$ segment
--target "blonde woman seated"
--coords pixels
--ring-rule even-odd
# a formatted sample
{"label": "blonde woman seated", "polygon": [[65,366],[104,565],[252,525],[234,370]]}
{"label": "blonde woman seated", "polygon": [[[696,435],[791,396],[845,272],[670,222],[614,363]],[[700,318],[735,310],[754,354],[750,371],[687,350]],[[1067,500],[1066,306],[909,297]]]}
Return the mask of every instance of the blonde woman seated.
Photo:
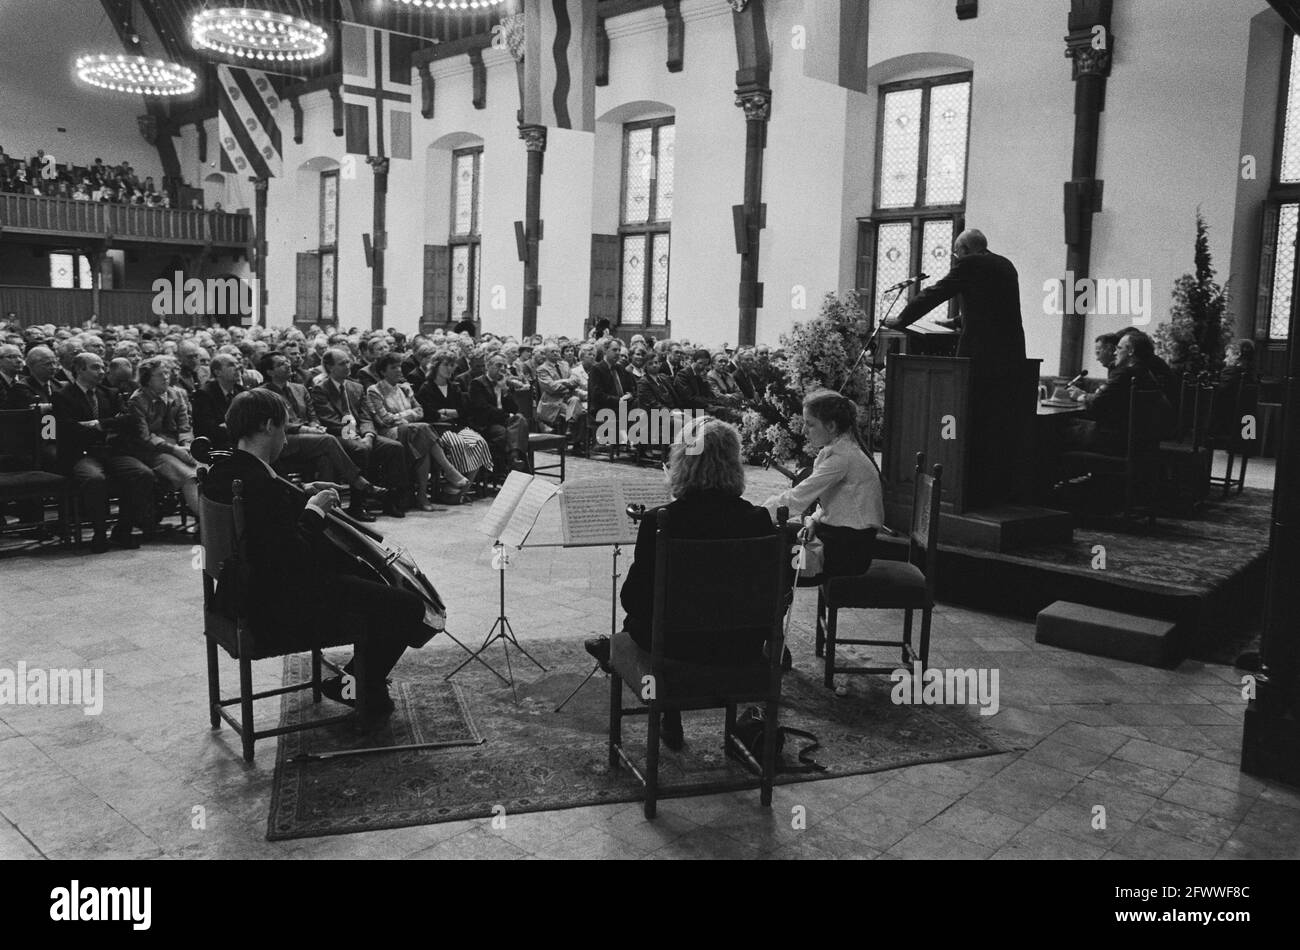
{"label": "blonde woman seated", "polygon": [[449,481],[452,491],[462,490],[470,482],[452,466],[438,443],[437,436],[424,420],[424,412],[402,376],[400,355],[386,352],[372,364],[372,371],[380,380],[366,390],[366,401],[380,436],[400,441],[405,447],[413,468],[416,506],[423,512],[434,509],[428,495],[428,485],[432,463],[437,463],[440,470]]}
{"label": "blonde woman seated", "polygon": [[857,433],[857,406],[851,400],[831,390],[820,390],[807,395],[803,407],[804,428],[810,447],[819,449],[811,474],[804,481],[765,500],[764,507],[773,514],[782,506],[788,507],[792,521],[816,501],[817,508],[813,516],[813,536],[822,540],[824,553],[823,576],[853,576],[864,574],[870,565],[875,537],[884,520],[882,485],[879,469],[860,443]]}
{"label": "blonde woman seated", "polygon": [[475,481],[483,472],[492,472],[493,462],[490,445],[484,437],[467,425],[465,396],[454,379],[460,355],[449,350],[438,350],[428,357],[423,368],[426,381],[415,394],[427,421],[449,427],[438,431],[438,443],[450,463],[470,481]]}
{"label": "blonde woman seated", "polygon": [[198,517],[199,511],[196,462],[188,450],[193,434],[189,404],[184,390],[171,384],[171,361],[166,357],[152,357],[142,362],[138,372],[139,387],[128,401],[127,405],[135,420],[132,454],[153,471],[156,478],[181,492],[187,507]]}

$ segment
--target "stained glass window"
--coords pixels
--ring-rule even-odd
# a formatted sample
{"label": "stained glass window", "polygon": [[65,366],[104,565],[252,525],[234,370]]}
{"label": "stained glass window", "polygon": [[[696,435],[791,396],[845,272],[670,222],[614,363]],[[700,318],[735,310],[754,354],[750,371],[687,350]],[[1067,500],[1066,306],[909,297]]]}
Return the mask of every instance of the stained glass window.
{"label": "stained glass window", "polygon": [[56,253],[50,255],[50,287],[70,289],[75,287],[74,255],[68,254]]}
{"label": "stained glass window", "polygon": [[646,252],[647,234],[627,235],[623,240],[621,283],[622,289],[620,322],[624,324],[641,324],[645,322]]}
{"label": "stained glass window", "polygon": [[971,87],[969,81],[935,86],[930,92],[925,205],[956,205],[964,200],[970,92]]}
{"label": "stained glass window", "polygon": [[879,188],[879,208],[910,207],[916,205],[919,170],[919,159],[923,89],[909,89],[886,93],[884,97]]}
{"label": "stained glass window", "polygon": [[665,325],[667,321],[668,305],[669,247],[670,235],[666,233],[658,233],[653,236],[650,309],[650,323],[654,325]]}
{"label": "stained glass window", "polygon": [[950,219],[933,219],[924,221],[922,231],[922,254],[920,271],[931,275],[917,287],[922,290],[947,274],[951,267],[951,250],[954,239],[954,222]]}
{"label": "stained glass window", "polygon": [[674,175],[674,161],[675,127],[671,124],[658,127],[658,138],[656,180],[656,197],[655,220],[661,222],[670,221],[672,216]]}
{"label": "stained glass window", "polygon": [[653,127],[627,129],[625,150],[624,199],[622,220],[624,224],[641,224],[650,220],[651,186],[654,180]]}
{"label": "stained glass window", "polygon": [[452,163],[451,222],[449,269],[449,311],[452,321],[467,318],[478,320],[480,303],[481,245],[480,229],[483,186],[482,173],[483,151],[480,146],[453,151]]}
{"label": "stained glass window", "polygon": [[1300,225],[1300,204],[1288,203],[1279,207],[1275,262],[1269,319],[1269,339],[1283,341],[1288,338],[1290,318],[1294,289],[1294,262],[1297,249],[1297,232]]}
{"label": "stained glass window", "polygon": [[332,247],[337,245],[338,200],[338,173],[332,171],[321,174],[320,199],[320,228],[319,247]]}
{"label": "stained glass window", "polygon": [[457,245],[452,247],[451,264],[452,277],[451,284],[451,314],[453,319],[458,321],[463,318],[470,305],[471,262],[469,245]]}
{"label": "stained glass window", "polygon": [[468,235],[474,233],[475,215],[475,176],[476,152],[456,152],[454,163],[453,235]]}
{"label": "stained glass window", "polygon": [[1300,59],[1292,51],[1286,94],[1286,109],[1282,137],[1282,155],[1279,176],[1279,183],[1300,183]]}
{"label": "stained glass window", "polygon": [[331,251],[325,251],[320,254],[320,314],[322,320],[332,320],[336,319],[335,298],[335,254]]}
{"label": "stained glass window", "polygon": [[[912,264],[911,241],[912,228],[910,222],[882,223],[877,230],[876,265],[876,301],[875,312],[878,319],[883,319],[896,295],[896,292],[885,293],[887,288],[908,278]],[[906,301],[905,293],[894,307],[891,316],[896,316],[901,310]]]}

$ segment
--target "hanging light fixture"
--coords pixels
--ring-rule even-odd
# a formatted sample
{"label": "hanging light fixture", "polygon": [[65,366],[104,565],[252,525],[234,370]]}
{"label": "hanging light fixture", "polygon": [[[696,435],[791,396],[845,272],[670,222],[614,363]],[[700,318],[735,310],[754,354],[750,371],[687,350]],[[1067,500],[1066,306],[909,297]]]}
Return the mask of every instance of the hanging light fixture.
{"label": "hanging light fixture", "polygon": [[318,59],[326,53],[329,37],[324,29],[308,20],[274,12],[244,8],[222,8],[202,11],[194,16],[191,25],[193,46],[235,57],[250,60],[291,62]]}
{"label": "hanging light fixture", "polygon": [[94,86],[112,91],[157,96],[179,96],[193,93],[197,86],[197,78],[194,71],[182,65],[136,55],[97,54],[80,56],[75,63],[76,73],[80,80]]}
{"label": "hanging light fixture", "polygon": [[399,0],[407,5],[438,9],[439,10],[484,10],[501,4],[504,0]]}

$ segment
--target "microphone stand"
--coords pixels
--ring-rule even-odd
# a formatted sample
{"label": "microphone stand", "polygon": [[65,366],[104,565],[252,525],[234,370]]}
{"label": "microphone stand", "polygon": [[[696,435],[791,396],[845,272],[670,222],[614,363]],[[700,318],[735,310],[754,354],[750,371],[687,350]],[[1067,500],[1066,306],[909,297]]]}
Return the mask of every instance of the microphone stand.
{"label": "microphone stand", "polygon": [[[894,295],[883,319],[878,323],[849,372],[841,392],[847,387],[859,365],[868,353],[873,353],[878,345],[878,336],[885,325],[907,285],[895,288]],[[874,440],[875,422],[878,409],[876,394],[876,387],[878,367],[874,358],[868,365],[869,390],[866,403],[868,443],[874,453],[875,447]]]}

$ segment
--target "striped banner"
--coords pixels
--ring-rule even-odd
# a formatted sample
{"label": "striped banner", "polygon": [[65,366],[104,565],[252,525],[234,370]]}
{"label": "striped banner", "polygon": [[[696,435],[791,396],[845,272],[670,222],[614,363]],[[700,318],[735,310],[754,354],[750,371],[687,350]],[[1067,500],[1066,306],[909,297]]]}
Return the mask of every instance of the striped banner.
{"label": "striped banner", "polygon": [[524,123],[591,132],[595,129],[595,57],[596,0],[536,0],[525,5],[524,104]]}
{"label": "striped banner", "polygon": [[825,81],[847,89],[868,92],[868,3],[857,0],[806,0],[804,20],[807,30],[805,38],[804,75]]}
{"label": "striped banner", "polygon": [[236,173],[258,178],[279,177],[283,171],[283,157],[281,135],[276,116],[280,103],[273,86],[265,73],[256,70],[219,65],[216,71],[221,88],[218,99],[219,117],[219,136],[223,155]]}
{"label": "striped banner", "polygon": [[342,96],[345,107],[346,153],[397,159],[411,159],[411,110],[413,95],[411,55],[415,42],[407,37],[381,30],[345,22],[340,24],[343,74]]}

